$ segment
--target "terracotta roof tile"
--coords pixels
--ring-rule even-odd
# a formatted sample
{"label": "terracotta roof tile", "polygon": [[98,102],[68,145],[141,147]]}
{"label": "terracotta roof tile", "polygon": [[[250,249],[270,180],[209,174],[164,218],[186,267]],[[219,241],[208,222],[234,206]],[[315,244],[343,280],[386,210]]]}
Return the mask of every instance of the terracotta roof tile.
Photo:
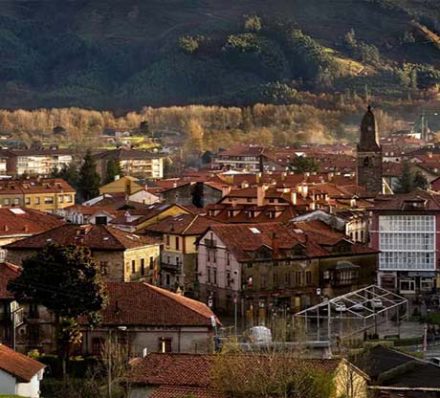
{"label": "terracotta roof tile", "polygon": [[214,390],[210,388],[199,387],[181,386],[160,386],[151,393],[150,398],[190,398],[188,397],[197,398],[227,398],[226,394],[221,393]]}
{"label": "terracotta roof tile", "polygon": [[14,280],[19,276],[20,272],[20,268],[13,264],[6,262],[2,262],[4,263],[0,263],[0,300],[10,300],[14,298],[13,294],[7,289],[8,284],[10,280]]}
{"label": "terracotta roof tile", "polygon": [[[152,353],[143,358],[136,358],[131,363],[132,367],[130,373],[129,378],[131,382],[150,386],[187,387],[209,388],[212,383],[212,376],[213,368],[217,355],[201,354],[163,353]],[[286,357],[281,354],[277,357],[273,357],[256,354],[249,354],[238,357],[247,364],[246,369],[251,369],[257,366],[262,366],[269,370],[271,365],[265,362],[270,362],[274,360],[287,361],[294,373],[296,366],[306,364],[307,367],[319,369],[330,373],[335,371],[339,363],[339,360],[330,360],[308,359]],[[236,362],[237,358],[236,354],[222,357],[226,361],[229,359]]]}
{"label": "terracotta roof tile", "polygon": [[10,180],[4,180],[0,181],[0,194],[5,193],[29,194],[42,193],[56,192],[61,193],[74,193],[75,191],[66,181],[62,179],[57,178],[55,179],[32,179]]}
{"label": "terracotta roof tile", "polygon": [[27,383],[41,370],[45,367],[45,365],[25,355],[19,353],[13,350],[2,344],[0,344],[0,369],[13,376],[21,382]]}
{"label": "terracotta roof tile", "polygon": [[65,224],[42,233],[17,241],[5,246],[8,249],[38,249],[43,247],[52,242],[62,245],[75,245],[88,247],[92,250],[123,250],[131,248],[141,247],[146,245],[157,244],[156,240],[145,236],[140,236],[119,230],[119,229],[105,225],[79,225]]}
{"label": "terracotta roof tile", "polygon": [[206,216],[189,214],[180,214],[180,215],[168,217],[157,223],[146,228],[146,231],[161,233],[166,233],[182,235],[199,235],[206,231],[211,225],[218,223],[218,222]]}
{"label": "terracotta roof tile", "polygon": [[102,324],[122,325],[193,326],[211,326],[211,317],[215,315],[206,304],[149,284],[141,282],[107,282],[106,286],[109,293],[110,302],[106,308],[102,312],[103,319]]}
{"label": "terracotta roof tile", "polygon": [[27,208],[14,207],[12,208],[0,208],[0,236],[11,236],[13,235],[26,236],[40,233],[64,224],[64,222],[58,217],[50,214]]}

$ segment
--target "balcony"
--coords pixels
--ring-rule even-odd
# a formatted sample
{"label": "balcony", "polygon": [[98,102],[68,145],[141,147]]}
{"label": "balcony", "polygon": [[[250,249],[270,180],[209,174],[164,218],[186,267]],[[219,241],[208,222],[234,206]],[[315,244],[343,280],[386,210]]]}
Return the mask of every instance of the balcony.
{"label": "balcony", "polygon": [[161,269],[164,270],[168,271],[175,272],[175,273],[180,272],[181,268],[181,263],[175,264],[173,264],[161,261]]}
{"label": "balcony", "polygon": [[204,245],[208,248],[216,248],[216,240],[214,239],[204,239]]}

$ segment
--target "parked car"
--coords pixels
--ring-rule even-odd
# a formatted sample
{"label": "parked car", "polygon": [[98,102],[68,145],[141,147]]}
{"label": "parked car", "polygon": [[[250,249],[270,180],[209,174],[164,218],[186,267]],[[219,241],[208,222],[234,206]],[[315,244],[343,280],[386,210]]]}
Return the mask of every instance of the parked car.
{"label": "parked car", "polygon": [[249,338],[250,342],[260,344],[271,344],[272,342],[272,336],[271,331],[269,328],[262,326],[256,326],[249,329]]}
{"label": "parked car", "polygon": [[336,302],[334,308],[336,312],[346,312],[347,310],[346,304],[342,302]]}
{"label": "parked car", "polygon": [[379,298],[374,298],[370,301],[372,309],[380,309],[384,307],[382,300]]}
{"label": "parked car", "polygon": [[357,303],[353,305],[349,308],[352,310],[355,311],[362,311],[366,308],[365,307],[362,303]]}

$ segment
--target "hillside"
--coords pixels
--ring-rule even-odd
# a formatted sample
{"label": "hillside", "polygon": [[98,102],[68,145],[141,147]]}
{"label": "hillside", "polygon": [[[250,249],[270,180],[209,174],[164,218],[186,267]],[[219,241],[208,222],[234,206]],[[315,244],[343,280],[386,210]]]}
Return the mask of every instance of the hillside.
{"label": "hillside", "polygon": [[244,105],[257,102],[300,103],[304,100],[302,92],[318,93],[329,92],[372,94],[394,99],[405,98],[419,90],[429,88],[440,82],[440,3],[436,0],[176,0],[40,1],[3,0],[0,15],[0,108],[77,106],[124,110],[148,105],[153,106],[183,105],[191,103],[235,105]]}

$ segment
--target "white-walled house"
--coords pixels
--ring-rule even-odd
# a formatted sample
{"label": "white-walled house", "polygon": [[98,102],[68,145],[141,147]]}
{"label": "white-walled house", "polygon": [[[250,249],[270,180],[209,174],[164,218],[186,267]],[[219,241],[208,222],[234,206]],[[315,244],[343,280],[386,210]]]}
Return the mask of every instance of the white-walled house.
{"label": "white-walled house", "polygon": [[43,377],[44,369],[45,365],[25,355],[19,353],[0,343],[0,395],[17,395],[22,397],[35,398],[40,398],[40,382]]}

